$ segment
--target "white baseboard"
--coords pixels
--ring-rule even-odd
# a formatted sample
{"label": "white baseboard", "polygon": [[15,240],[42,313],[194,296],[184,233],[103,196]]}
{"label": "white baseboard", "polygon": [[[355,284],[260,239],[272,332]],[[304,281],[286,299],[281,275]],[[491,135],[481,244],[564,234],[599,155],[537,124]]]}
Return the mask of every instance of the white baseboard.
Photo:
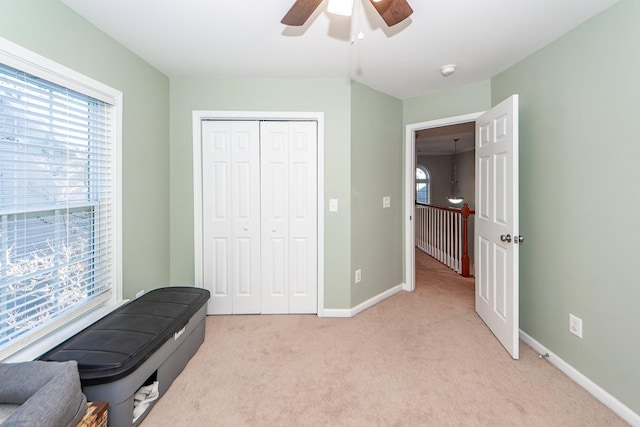
{"label": "white baseboard", "polygon": [[546,359],[579,385],[608,407],[627,422],[633,426],[640,427],[640,416],[580,372],[546,348],[526,333],[520,330],[520,339],[531,347],[537,352],[542,355],[546,354],[550,355]]}
{"label": "white baseboard", "polygon": [[328,317],[345,318],[352,317],[351,313],[351,309],[324,309],[321,316],[319,313],[319,317]]}
{"label": "white baseboard", "polygon": [[394,295],[402,291],[403,291],[404,284],[399,284],[377,295],[350,309],[324,309],[322,313],[322,317],[340,317],[345,318],[352,317],[365,310]]}

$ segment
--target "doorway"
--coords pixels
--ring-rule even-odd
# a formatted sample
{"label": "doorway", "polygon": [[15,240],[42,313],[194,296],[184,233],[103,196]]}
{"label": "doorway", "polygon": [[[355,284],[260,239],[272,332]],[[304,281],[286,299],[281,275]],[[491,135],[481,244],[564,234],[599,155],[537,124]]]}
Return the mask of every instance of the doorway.
{"label": "doorway", "polygon": [[476,312],[514,359],[519,358],[519,342],[518,338],[519,324],[519,285],[518,268],[519,245],[524,239],[519,233],[518,158],[519,139],[518,134],[518,95],[514,94],[485,112],[408,125],[406,129],[405,196],[405,239],[406,243],[405,250],[407,290],[413,291],[415,287],[415,214],[414,197],[416,132],[420,130],[472,121],[476,128],[475,214],[476,278]]}
{"label": "doorway", "polygon": [[416,133],[420,131],[471,122],[476,122],[474,121],[484,113],[482,112],[411,124],[406,126],[405,165],[405,219],[404,223],[405,231],[405,283],[404,290],[412,291],[415,290],[415,186],[416,160]]}

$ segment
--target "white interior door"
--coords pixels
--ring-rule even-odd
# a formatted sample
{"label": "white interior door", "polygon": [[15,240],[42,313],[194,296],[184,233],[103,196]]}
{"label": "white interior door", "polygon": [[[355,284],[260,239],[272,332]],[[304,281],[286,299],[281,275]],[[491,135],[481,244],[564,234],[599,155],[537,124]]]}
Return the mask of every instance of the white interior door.
{"label": "white interior door", "polygon": [[208,314],[247,314],[260,312],[260,197],[259,122],[225,121],[203,121],[202,127],[203,197],[203,248],[204,284],[211,292],[208,309]]}
{"label": "white interior door", "polygon": [[518,96],[514,95],[487,112],[476,120],[476,244],[475,248],[476,268],[476,311],[482,319],[514,359],[519,359],[519,275],[518,258],[519,254],[518,193]]}
{"label": "white interior door", "polygon": [[262,313],[317,313],[317,169],[316,165],[317,135],[317,122],[261,122],[260,134],[261,144],[261,230],[262,302],[261,307]]}

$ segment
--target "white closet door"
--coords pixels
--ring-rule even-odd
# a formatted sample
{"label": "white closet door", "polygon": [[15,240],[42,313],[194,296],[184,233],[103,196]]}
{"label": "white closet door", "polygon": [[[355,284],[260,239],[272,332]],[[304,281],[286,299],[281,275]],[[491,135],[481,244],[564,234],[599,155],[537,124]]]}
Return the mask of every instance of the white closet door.
{"label": "white closet door", "polygon": [[260,193],[259,122],[237,122],[205,121],[202,128],[203,142],[203,176],[204,284],[212,292],[208,308],[208,314],[244,314],[260,312]]}
{"label": "white closet door", "polygon": [[290,171],[289,188],[289,232],[290,250],[289,313],[317,313],[317,128],[316,122],[289,122],[289,129],[289,167]]}
{"label": "white closet door", "polygon": [[260,130],[261,148],[261,217],[262,313],[317,313],[317,178],[316,163],[317,131],[315,122],[262,122]]}

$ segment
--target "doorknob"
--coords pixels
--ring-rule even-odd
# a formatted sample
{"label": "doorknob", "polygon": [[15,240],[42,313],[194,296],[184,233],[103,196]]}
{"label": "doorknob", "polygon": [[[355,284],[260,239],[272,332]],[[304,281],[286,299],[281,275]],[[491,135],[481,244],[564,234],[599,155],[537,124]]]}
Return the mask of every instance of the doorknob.
{"label": "doorknob", "polygon": [[505,235],[501,235],[500,237],[500,240],[503,242],[511,242],[511,235],[509,234]]}
{"label": "doorknob", "polygon": [[244,227],[244,231],[248,231],[249,228],[248,227]]}
{"label": "doorknob", "polygon": [[524,239],[524,237],[520,235],[521,236],[516,236],[518,235],[514,236],[514,243],[516,244],[521,243],[519,244],[523,243]]}

